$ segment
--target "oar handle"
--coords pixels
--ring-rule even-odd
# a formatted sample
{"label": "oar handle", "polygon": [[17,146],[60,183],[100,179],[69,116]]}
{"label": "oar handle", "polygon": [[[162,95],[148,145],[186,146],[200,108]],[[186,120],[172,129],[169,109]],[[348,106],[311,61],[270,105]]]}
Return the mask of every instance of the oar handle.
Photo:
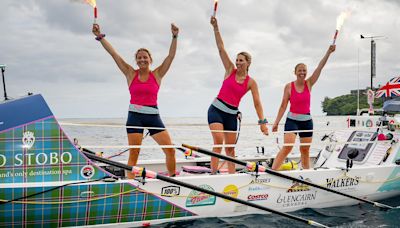
{"label": "oar handle", "polygon": [[214,157],[215,157],[228,161],[244,166],[248,165],[247,164],[247,162],[244,162],[236,159],[232,157],[230,157],[220,154],[207,150],[197,147],[188,145],[186,144],[182,144],[182,147],[184,147],[198,152],[204,154]]}

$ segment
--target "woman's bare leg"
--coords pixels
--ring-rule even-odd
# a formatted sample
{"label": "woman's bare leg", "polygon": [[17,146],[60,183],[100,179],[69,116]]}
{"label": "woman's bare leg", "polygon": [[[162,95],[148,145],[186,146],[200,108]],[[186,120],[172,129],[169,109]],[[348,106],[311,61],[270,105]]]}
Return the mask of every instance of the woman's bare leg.
{"label": "woman's bare leg", "polygon": [[283,146],[282,148],[276,156],[276,157],[274,160],[272,167],[273,170],[278,170],[281,166],[288,155],[291,151],[293,147],[292,145],[294,144],[296,138],[296,134],[292,133],[285,133],[284,136],[284,144],[291,144],[291,146]]}
{"label": "woman's bare leg", "polygon": [[[303,169],[309,169],[310,167],[310,157],[309,155],[310,145],[304,145],[300,146],[301,157],[301,161]],[[303,143],[311,143],[312,141],[312,137],[302,137],[304,138],[300,138],[300,142]]]}
{"label": "woman's bare leg", "polygon": [[[236,142],[236,133],[230,132],[226,132],[228,133],[224,133],[225,140],[225,144],[235,144]],[[235,148],[233,147],[225,147],[226,155],[231,157],[235,157]],[[231,162],[228,162],[228,171],[230,174],[234,174],[236,172],[235,168],[235,164]]]}
{"label": "woman's bare leg", "polygon": [[[166,165],[168,172],[170,176],[174,176],[176,171],[176,164],[175,149],[173,148],[164,148],[161,150],[163,150],[166,156]],[[171,138],[168,132],[166,130],[153,135],[152,134],[153,139],[160,145],[173,145],[172,142]]]}
{"label": "woman's bare leg", "polygon": [[[136,166],[138,160],[140,149],[141,148],[130,148],[129,151],[130,151],[128,161],[128,165],[132,166]],[[129,145],[142,145],[143,133],[129,133],[128,136],[128,141]],[[129,172],[127,172],[127,176],[129,179],[133,179],[135,176],[133,173]]]}
{"label": "woman's bare leg", "polygon": [[[209,125],[210,130],[215,131],[222,131],[220,132],[212,132],[213,141],[214,145],[218,145],[223,144],[224,137],[224,133],[222,132],[223,128],[223,125],[220,123],[213,123]],[[216,173],[218,171],[218,167],[219,159],[215,157],[211,157],[211,167],[212,173]],[[213,152],[221,154],[222,147],[214,147],[213,150]]]}

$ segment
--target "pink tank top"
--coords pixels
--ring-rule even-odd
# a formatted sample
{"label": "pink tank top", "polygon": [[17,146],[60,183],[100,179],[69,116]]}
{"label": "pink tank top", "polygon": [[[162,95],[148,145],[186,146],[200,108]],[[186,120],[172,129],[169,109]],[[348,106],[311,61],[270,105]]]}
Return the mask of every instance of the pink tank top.
{"label": "pink tank top", "polygon": [[311,94],[309,90],[306,81],[305,84],[304,89],[302,93],[298,93],[296,90],[294,82],[291,82],[291,87],[290,104],[291,104],[290,108],[290,112],[297,114],[309,114],[310,112],[310,102]]}
{"label": "pink tank top", "polygon": [[234,69],[230,75],[224,80],[221,88],[217,97],[218,98],[226,103],[235,107],[238,107],[241,99],[244,96],[248,90],[247,85],[248,87],[248,82],[251,78],[247,75],[243,83],[240,83],[236,82],[235,76],[236,76],[237,69]]}
{"label": "pink tank top", "polygon": [[131,97],[130,104],[134,104],[148,106],[157,106],[157,100],[159,88],[161,86],[159,86],[153,73],[151,72],[149,73],[149,77],[147,81],[142,83],[139,79],[139,71],[136,71],[134,78],[129,87],[129,89]]}

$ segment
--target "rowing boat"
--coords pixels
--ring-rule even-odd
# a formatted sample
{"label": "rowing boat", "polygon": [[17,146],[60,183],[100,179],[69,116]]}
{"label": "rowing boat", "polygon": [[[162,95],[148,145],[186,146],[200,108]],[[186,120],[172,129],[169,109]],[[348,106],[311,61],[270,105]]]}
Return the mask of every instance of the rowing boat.
{"label": "rowing boat", "polygon": [[[381,208],[392,208],[376,201],[400,195],[400,154],[398,126],[399,121],[395,117],[384,121],[368,123],[368,128],[359,129],[359,125],[368,122],[349,117],[347,129],[333,132],[326,137],[328,145],[312,158],[313,170],[292,170],[272,172],[266,166],[271,157],[265,156],[239,157],[234,160],[242,171],[235,174],[227,174],[209,175],[209,158],[195,158],[179,161],[178,166],[182,174],[174,178],[165,177],[161,174],[163,161],[144,161],[138,165],[147,171],[97,157],[79,149],[67,136],[41,95],[31,95],[22,98],[4,101],[0,106],[0,212],[0,227],[53,226],[76,226],[99,225],[140,226],[184,219],[192,219],[201,217],[230,216],[258,213],[284,213],[306,208],[323,208],[352,205],[360,203],[370,203]],[[134,180],[125,179],[126,170],[137,173],[140,177]],[[205,149],[185,145],[190,149],[203,153],[210,152]],[[385,121],[390,127],[382,126]]]}

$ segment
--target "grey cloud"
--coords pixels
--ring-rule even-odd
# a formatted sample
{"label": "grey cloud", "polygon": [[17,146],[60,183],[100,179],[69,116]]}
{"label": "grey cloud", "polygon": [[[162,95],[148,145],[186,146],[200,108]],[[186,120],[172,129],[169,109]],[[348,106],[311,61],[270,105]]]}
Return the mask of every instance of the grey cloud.
{"label": "grey cloud", "polygon": [[[313,114],[321,114],[320,103],[325,96],[337,96],[348,92],[357,86],[358,76],[357,52],[360,57],[359,73],[361,89],[369,85],[369,41],[359,39],[359,34],[374,35],[385,35],[389,39],[377,41],[377,77],[373,83],[381,84],[399,73],[398,45],[400,22],[398,15],[400,5],[398,1],[392,0],[379,1],[373,0],[339,1],[317,0],[274,0],[270,1],[250,0],[220,1],[217,15],[220,28],[229,55],[233,60],[237,52],[244,50],[251,53],[254,59],[249,74],[256,79],[260,87],[261,98],[268,116],[275,116],[281,100],[283,85],[293,79],[293,66],[299,62],[306,62],[311,70],[315,68],[331,41],[335,29],[336,17],[342,10],[353,7],[352,15],[345,23],[337,41],[337,50],[330,59],[318,83],[313,90],[312,107]],[[112,59],[94,39],[91,29],[93,21],[93,12],[90,6],[68,0],[61,1],[41,0],[20,1],[4,0],[1,5],[7,9],[0,14],[0,26],[4,32],[0,46],[0,63],[7,63],[6,78],[10,95],[19,95],[29,91],[43,93],[58,116],[65,117],[111,117],[125,116],[129,96],[125,78],[119,71]],[[212,1],[178,0],[134,0],[102,1],[98,0],[99,24],[113,46],[128,63],[134,64],[133,54],[136,49],[147,46],[153,53],[155,68],[166,57],[171,40],[170,23],[175,22],[180,28],[177,54],[169,72],[163,80],[158,102],[165,116],[205,116],[209,104],[219,91],[224,72],[209,20],[212,12]],[[246,116],[255,116],[251,96],[247,95],[240,107]]]}

